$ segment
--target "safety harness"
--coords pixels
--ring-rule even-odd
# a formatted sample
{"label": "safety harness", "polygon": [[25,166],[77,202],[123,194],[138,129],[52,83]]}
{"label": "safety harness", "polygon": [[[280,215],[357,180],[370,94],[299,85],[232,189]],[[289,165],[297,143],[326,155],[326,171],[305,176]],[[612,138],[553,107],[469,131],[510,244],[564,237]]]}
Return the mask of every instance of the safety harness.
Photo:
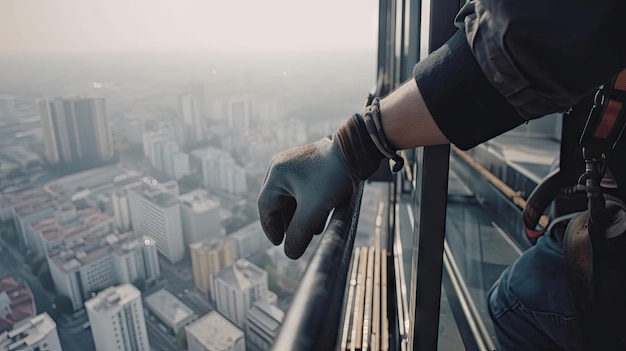
{"label": "safety harness", "polygon": [[[584,171],[572,186],[572,170],[577,168],[571,166],[572,161],[565,161],[564,144],[561,148],[561,167],[548,175],[535,189],[528,199],[522,216],[528,240],[534,245],[538,239],[549,228],[537,228],[540,219],[552,201],[560,195],[586,194],[586,210],[558,217],[553,222],[563,219],[570,220],[563,236],[563,246],[565,270],[572,295],[582,326],[586,328],[596,304],[597,286],[598,282],[594,280],[594,269],[605,263],[597,261],[603,253],[608,241],[625,232],[626,224],[626,207],[623,202],[609,194],[614,190],[603,183],[603,179],[611,178],[607,167],[611,153],[621,141],[626,123],[626,68],[600,88],[595,95],[594,101],[581,134],[578,128],[578,149],[584,161]],[[582,335],[585,348],[593,344],[588,335]],[[564,121],[563,139],[567,133],[565,124],[569,116],[565,116]]]}

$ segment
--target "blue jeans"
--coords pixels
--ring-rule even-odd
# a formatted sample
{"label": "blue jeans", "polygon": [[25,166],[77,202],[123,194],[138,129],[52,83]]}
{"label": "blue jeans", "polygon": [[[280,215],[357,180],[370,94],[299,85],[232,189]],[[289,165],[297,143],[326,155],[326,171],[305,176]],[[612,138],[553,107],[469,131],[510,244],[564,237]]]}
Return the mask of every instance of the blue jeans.
{"label": "blue jeans", "polygon": [[500,346],[497,350],[572,350],[580,342],[576,317],[575,307],[570,294],[564,269],[562,243],[552,235],[545,235],[539,239],[536,245],[529,249],[516,261],[504,271],[488,293],[489,310]]}

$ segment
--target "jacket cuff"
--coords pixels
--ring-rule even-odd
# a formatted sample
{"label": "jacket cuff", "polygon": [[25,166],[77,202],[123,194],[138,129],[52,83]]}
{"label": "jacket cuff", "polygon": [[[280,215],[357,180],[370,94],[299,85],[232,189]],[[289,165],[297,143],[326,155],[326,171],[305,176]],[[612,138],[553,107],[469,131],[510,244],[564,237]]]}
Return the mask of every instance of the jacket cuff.
{"label": "jacket cuff", "polygon": [[423,99],[436,124],[449,141],[461,149],[466,150],[505,132],[525,122],[518,114],[512,105],[491,85],[477,63],[468,44],[463,30],[459,30],[440,48],[415,65],[413,74]]}

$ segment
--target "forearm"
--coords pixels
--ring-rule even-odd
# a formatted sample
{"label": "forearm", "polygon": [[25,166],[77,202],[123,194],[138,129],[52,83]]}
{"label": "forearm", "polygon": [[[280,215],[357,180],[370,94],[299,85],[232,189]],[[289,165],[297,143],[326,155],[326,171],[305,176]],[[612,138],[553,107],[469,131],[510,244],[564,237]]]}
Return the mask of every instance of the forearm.
{"label": "forearm", "polygon": [[413,147],[448,143],[447,139],[436,124],[433,119],[422,97],[414,79],[411,79],[380,101],[381,111],[383,129],[389,143],[397,149],[405,149]]}

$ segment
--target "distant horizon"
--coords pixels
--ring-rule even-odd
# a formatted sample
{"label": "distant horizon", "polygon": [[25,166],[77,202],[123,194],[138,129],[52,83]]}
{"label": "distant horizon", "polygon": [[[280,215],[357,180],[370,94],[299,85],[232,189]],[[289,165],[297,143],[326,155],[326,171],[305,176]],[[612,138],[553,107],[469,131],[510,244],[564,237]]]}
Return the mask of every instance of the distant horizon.
{"label": "distant horizon", "polygon": [[0,2],[0,54],[54,54],[93,52],[163,51],[207,51],[211,52],[230,51],[307,51],[375,48],[378,35],[378,2],[373,0],[320,0],[316,2],[306,2],[286,0],[268,0],[261,2],[250,0],[223,2],[212,0],[135,0],[131,2],[120,0],[48,0],[43,2],[36,0],[8,0]]}

